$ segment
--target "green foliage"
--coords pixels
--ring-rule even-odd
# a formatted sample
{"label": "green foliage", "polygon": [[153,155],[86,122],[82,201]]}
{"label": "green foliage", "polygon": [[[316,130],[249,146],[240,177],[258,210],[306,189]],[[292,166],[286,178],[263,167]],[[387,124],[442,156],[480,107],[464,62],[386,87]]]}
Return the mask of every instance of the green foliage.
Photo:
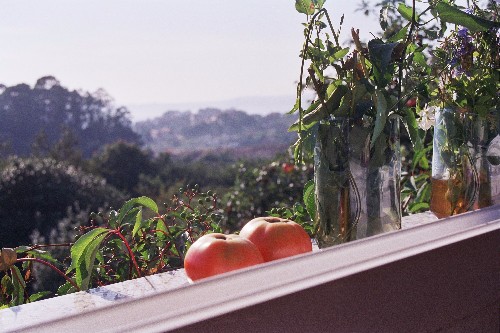
{"label": "green foliage", "polygon": [[475,115],[487,120],[492,126],[496,126],[498,117],[492,114],[498,113],[500,81],[500,74],[498,70],[500,66],[500,39],[498,33],[500,26],[498,19],[499,11],[496,3],[487,8],[481,8],[476,1],[472,1],[471,7],[466,12],[453,4],[439,3],[435,7],[437,15],[442,22],[449,22],[460,25],[454,27],[440,44],[432,51],[435,58],[435,77],[436,85],[433,92],[436,98],[428,104],[441,107],[446,106],[467,110],[471,115]]}
{"label": "green foliage", "polygon": [[432,153],[431,147],[426,148],[421,150],[417,150],[412,156],[405,156],[406,163],[403,163],[402,182],[401,190],[402,208],[403,214],[407,215],[427,211],[429,210],[431,183],[430,184],[431,172],[429,161]]}
{"label": "green foliage", "polygon": [[67,164],[50,159],[28,158],[30,159],[12,158],[0,173],[0,231],[0,244],[6,247],[29,243],[29,236],[35,229],[48,239],[50,232],[56,225],[57,221],[67,216],[67,208],[69,207],[75,212],[80,209],[89,209],[96,210],[107,205],[115,205],[122,201],[124,197],[120,192],[108,185],[100,178],[86,173]]}
{"label": "green foliage", "polygon": [[294,204],[302,201],[303,191],[303,187],[306,182],[313,177],[313,169],[312,165],[307,165],[299,166],[295,164],[288,158],[282,158],[261,166],[254,166],[242,164],[238,165],[238,176],[235,182],[233,189],[224,196],[224,200],[226,203],[225,209],[227,216],[227,228],[231,230],[238,230],[242,223],[256,216],[261,216],[273,208],[284,208],[293,207]]}
{"label": "green foliage", "polygon": [[10,280],[12,291],[12,299],[10,303],[11,307],[12,306],[20,305],[24,303],[24,291],[26,287],[26,285],[19,269],[15,266],[11,266],[10,270],[11,272],[11,282]]}
{"label": "green foliage", "polygon": [[455,5],[444,2],[438,2],[435,7],[437,14],[442,21],[459,25],[465,27],[474,32],[486,31],[493,28],[500,28],[500,22],[491,21],[475,15],[467,13],[461,10]]}
{"label": "green foliage", "polygon": [[313,14],[315,9],[314,4],[315,3],[311,0],[296,0],[295,3],[295,8],[296,8],[298,12],[303,13],[309,15]]}
{"label": "green foliage", "polygon": [[[180,190],[172,199],[170,204],[165,204],[165,212],[161,213],[155,202],[149,197],[137,197],[125,202],[120,209],[90,214],[90,226],[80,226],[76,242],[70,246],[71,263],[63,273],[59,268],[65,266],[41,248],[54,245],[19,246],[15,251],[18,256],[17,261],[9,262],[8,270],[4,271],[1,281],[0,306],[13,306],[37,300],[49,296],[48,292],[37,292],[28,297],[27,282],[32,282],[33,261],[47,265],[64,277],[67,281],[58,288],[57,293],[60,295],[105,284],[119,282],[135,277],[139,277],[182,267],[185,254],[190,245],[204,234],[211,232],[223,232],[220,226],[223,219],[223,212],[218,208],[219,200],[217,194],[210,191],[204,192],[197,185]],[[23,275],[17,265],[22,262]]]}
{"label": "green foliage", "polygon": [[101,154],[96,154],[90,161],[91,166],[90,168],[94,173],[103,177],[108,183],[125,192],[133,196],[138,195],[136,188],[140,181],[141,175],[153,175],[155,171],[151,153],[143,150],[139,146],[121,141],[105,146]]}
{"label": "green foliage", "polygon": [[[410,55],[407,51],[410,45],[408,41],[413,38],[415,23],[412,19],[414,10],[410,7],[410,29],[405,29],[405,34],[397,34],[391,39],[374,38],[364,45],[360,39],[359,30],[351,29],[353,47],[345,47],[340,44],[340,27],[337,32],[333,27],[327,10],[321,6],[310,6],[312,13],[305,9],[309,3],[302,4],[297,11],[308,14],[304,32],[305,40],[301,54],[302,62],[297,90],[297,100],[292,112],[298,112],[297,122],[292,125],[289,130],[298,132],[298,140],[295,146],[295,158],[300,162],[311,156],[314,139],[319,128],[315,124],[323,124],[334,123],[333,119],[347,118],[371,130],[370,149],[374,149],[380,135],[390,120],[397,116],[405,121],[406,112],[403,99],[407,97],[402,95],[403,69],[410,67],[410,62],[416,51]],[[316,94],[316,98],[309,108],[301,109],[303,89],[312,88]],[[407,7],[402,7],[398,10],[408,13]],[[309,73],[303,81],[304,72]],[[310,67],[305,70],[306,63]],[[358,140],[354,136],[351,140]]]}

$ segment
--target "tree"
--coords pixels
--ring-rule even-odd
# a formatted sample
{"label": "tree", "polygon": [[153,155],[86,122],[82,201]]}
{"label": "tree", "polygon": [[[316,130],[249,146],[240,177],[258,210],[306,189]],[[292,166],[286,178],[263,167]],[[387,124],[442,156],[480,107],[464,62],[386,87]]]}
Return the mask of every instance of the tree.
{"label": "tree", "polygon": [[37,157],[47,157],[70,164],[76,167],[81,167],[84,163],[82,152],[78,145],[78,141],[75,136],[72,130],[68,128],[63,130],[59,139],[54,145],[50,145],[47,141],[47,135],[43,130],[38,134],[32,146],[32,154]]}
{"label": "tree", "polygon": [[105,146],[103,152],[94,156],[91,161],[91,170],[106,179],[108,183],[134,196],[140,194],[136,192],[136,187],[139,182],[141,174],[148,175],[154,173],[154,166],[152,160],[152,153],[141,150],[140,146],[121,141],[116,143]]}
{"label": "tree", "polygon": [[83,153],[83,157],[89,157],[105,145],[120,140],[135,143],[140,143],[140,136],[132,130],[128,110],[122,107],[117,108],[113,107],[113,99],[102,89],[92,93],[75,90],[71,91],[60,85],[59,81],[51,75],[39,79],[32,88],[26,84],[21,84],[10,87],[0,86],[0,117],[2,121],[0,125],[0,143],[9,143],[13,153],[22,156],[28,156],[32,151],[32,146],[38,134],[43,131],[47,146],[51,146],[58,142],[70,129],[74,140]]}

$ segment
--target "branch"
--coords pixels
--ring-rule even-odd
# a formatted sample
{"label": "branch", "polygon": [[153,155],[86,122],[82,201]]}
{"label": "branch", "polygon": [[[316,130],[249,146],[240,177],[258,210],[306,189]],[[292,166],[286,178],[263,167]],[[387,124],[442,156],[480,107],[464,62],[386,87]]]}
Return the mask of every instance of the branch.
{"label": "branch", "polygon": [[67,275],[52,264],[38,258],[20,258],[16,260],[18,261],[16,262],[30,261],[34,261],[40,263],[49,267],[56,272],[72,285],[77,291],[80,291],[80,289],[76,283],[67,276]]}

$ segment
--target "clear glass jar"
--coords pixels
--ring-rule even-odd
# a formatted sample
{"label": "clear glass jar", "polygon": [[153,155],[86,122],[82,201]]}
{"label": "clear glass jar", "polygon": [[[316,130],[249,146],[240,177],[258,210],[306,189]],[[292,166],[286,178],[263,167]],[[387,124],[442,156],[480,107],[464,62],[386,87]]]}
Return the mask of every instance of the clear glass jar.
{"label": "clear glass jar", "polygon": [[316,221],[316,239],[320,248],[326,247],[390,231],[401,229],[401,199],[400,195],[401,161],[399,138],[399,119],[389,120],[371,149],[370,144],[373,128],[363,126],[362,122],[346,118],[340,118],[319,126],[315,149]]}
{"label": "clear glass jar", "polygon": [[500,110],[493,109],[488,116],[488,118],[480,118],[478,117],[472,118],[471,143],[474,149],[474,159],[475,165],[478,175],[478,194],[473,207],[475,209],[483,208],[495,204],[500,204]]}
{"label": "clear glass jar", "polygon": [[471,136],[471,124],[470,115],[465,111],[452,108],[444,108],[436,110],[433,143],[431,190],[431,196],[430,209],[439,219],[468,211],[472,209],[477,198],[478,190],[478,175],[474,159],[475,151],[470,142]]}

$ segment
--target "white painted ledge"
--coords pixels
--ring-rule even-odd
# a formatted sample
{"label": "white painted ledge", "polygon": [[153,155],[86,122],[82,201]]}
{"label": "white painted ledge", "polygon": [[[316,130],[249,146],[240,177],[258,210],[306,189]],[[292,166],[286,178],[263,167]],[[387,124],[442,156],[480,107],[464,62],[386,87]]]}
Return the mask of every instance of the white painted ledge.
{"label": "white painted ledge", "polygon": [[[182,327],[189,324],[194,325],[198,322],[261,303],[266,304],[275,299],[375,268],[473,237],[500,230],[500,206],[465,214],[435,223],[428,223],[437,220],[430,212],[403,218],[403,230],[339,246],[312,254],[287,259],[208,279],[190,287],[182,270],[164,273],[116,284],[11,308],[0,310],[0,332],[23,331],[41,332],[80,331],[86,330],[123,332],[138,331],[164,331]],[[269,283],[255,283],[255,281],[266,281]],[[419,228],[411,227],[427,224]],[[290,275],[290,269],[295,273]]]}

